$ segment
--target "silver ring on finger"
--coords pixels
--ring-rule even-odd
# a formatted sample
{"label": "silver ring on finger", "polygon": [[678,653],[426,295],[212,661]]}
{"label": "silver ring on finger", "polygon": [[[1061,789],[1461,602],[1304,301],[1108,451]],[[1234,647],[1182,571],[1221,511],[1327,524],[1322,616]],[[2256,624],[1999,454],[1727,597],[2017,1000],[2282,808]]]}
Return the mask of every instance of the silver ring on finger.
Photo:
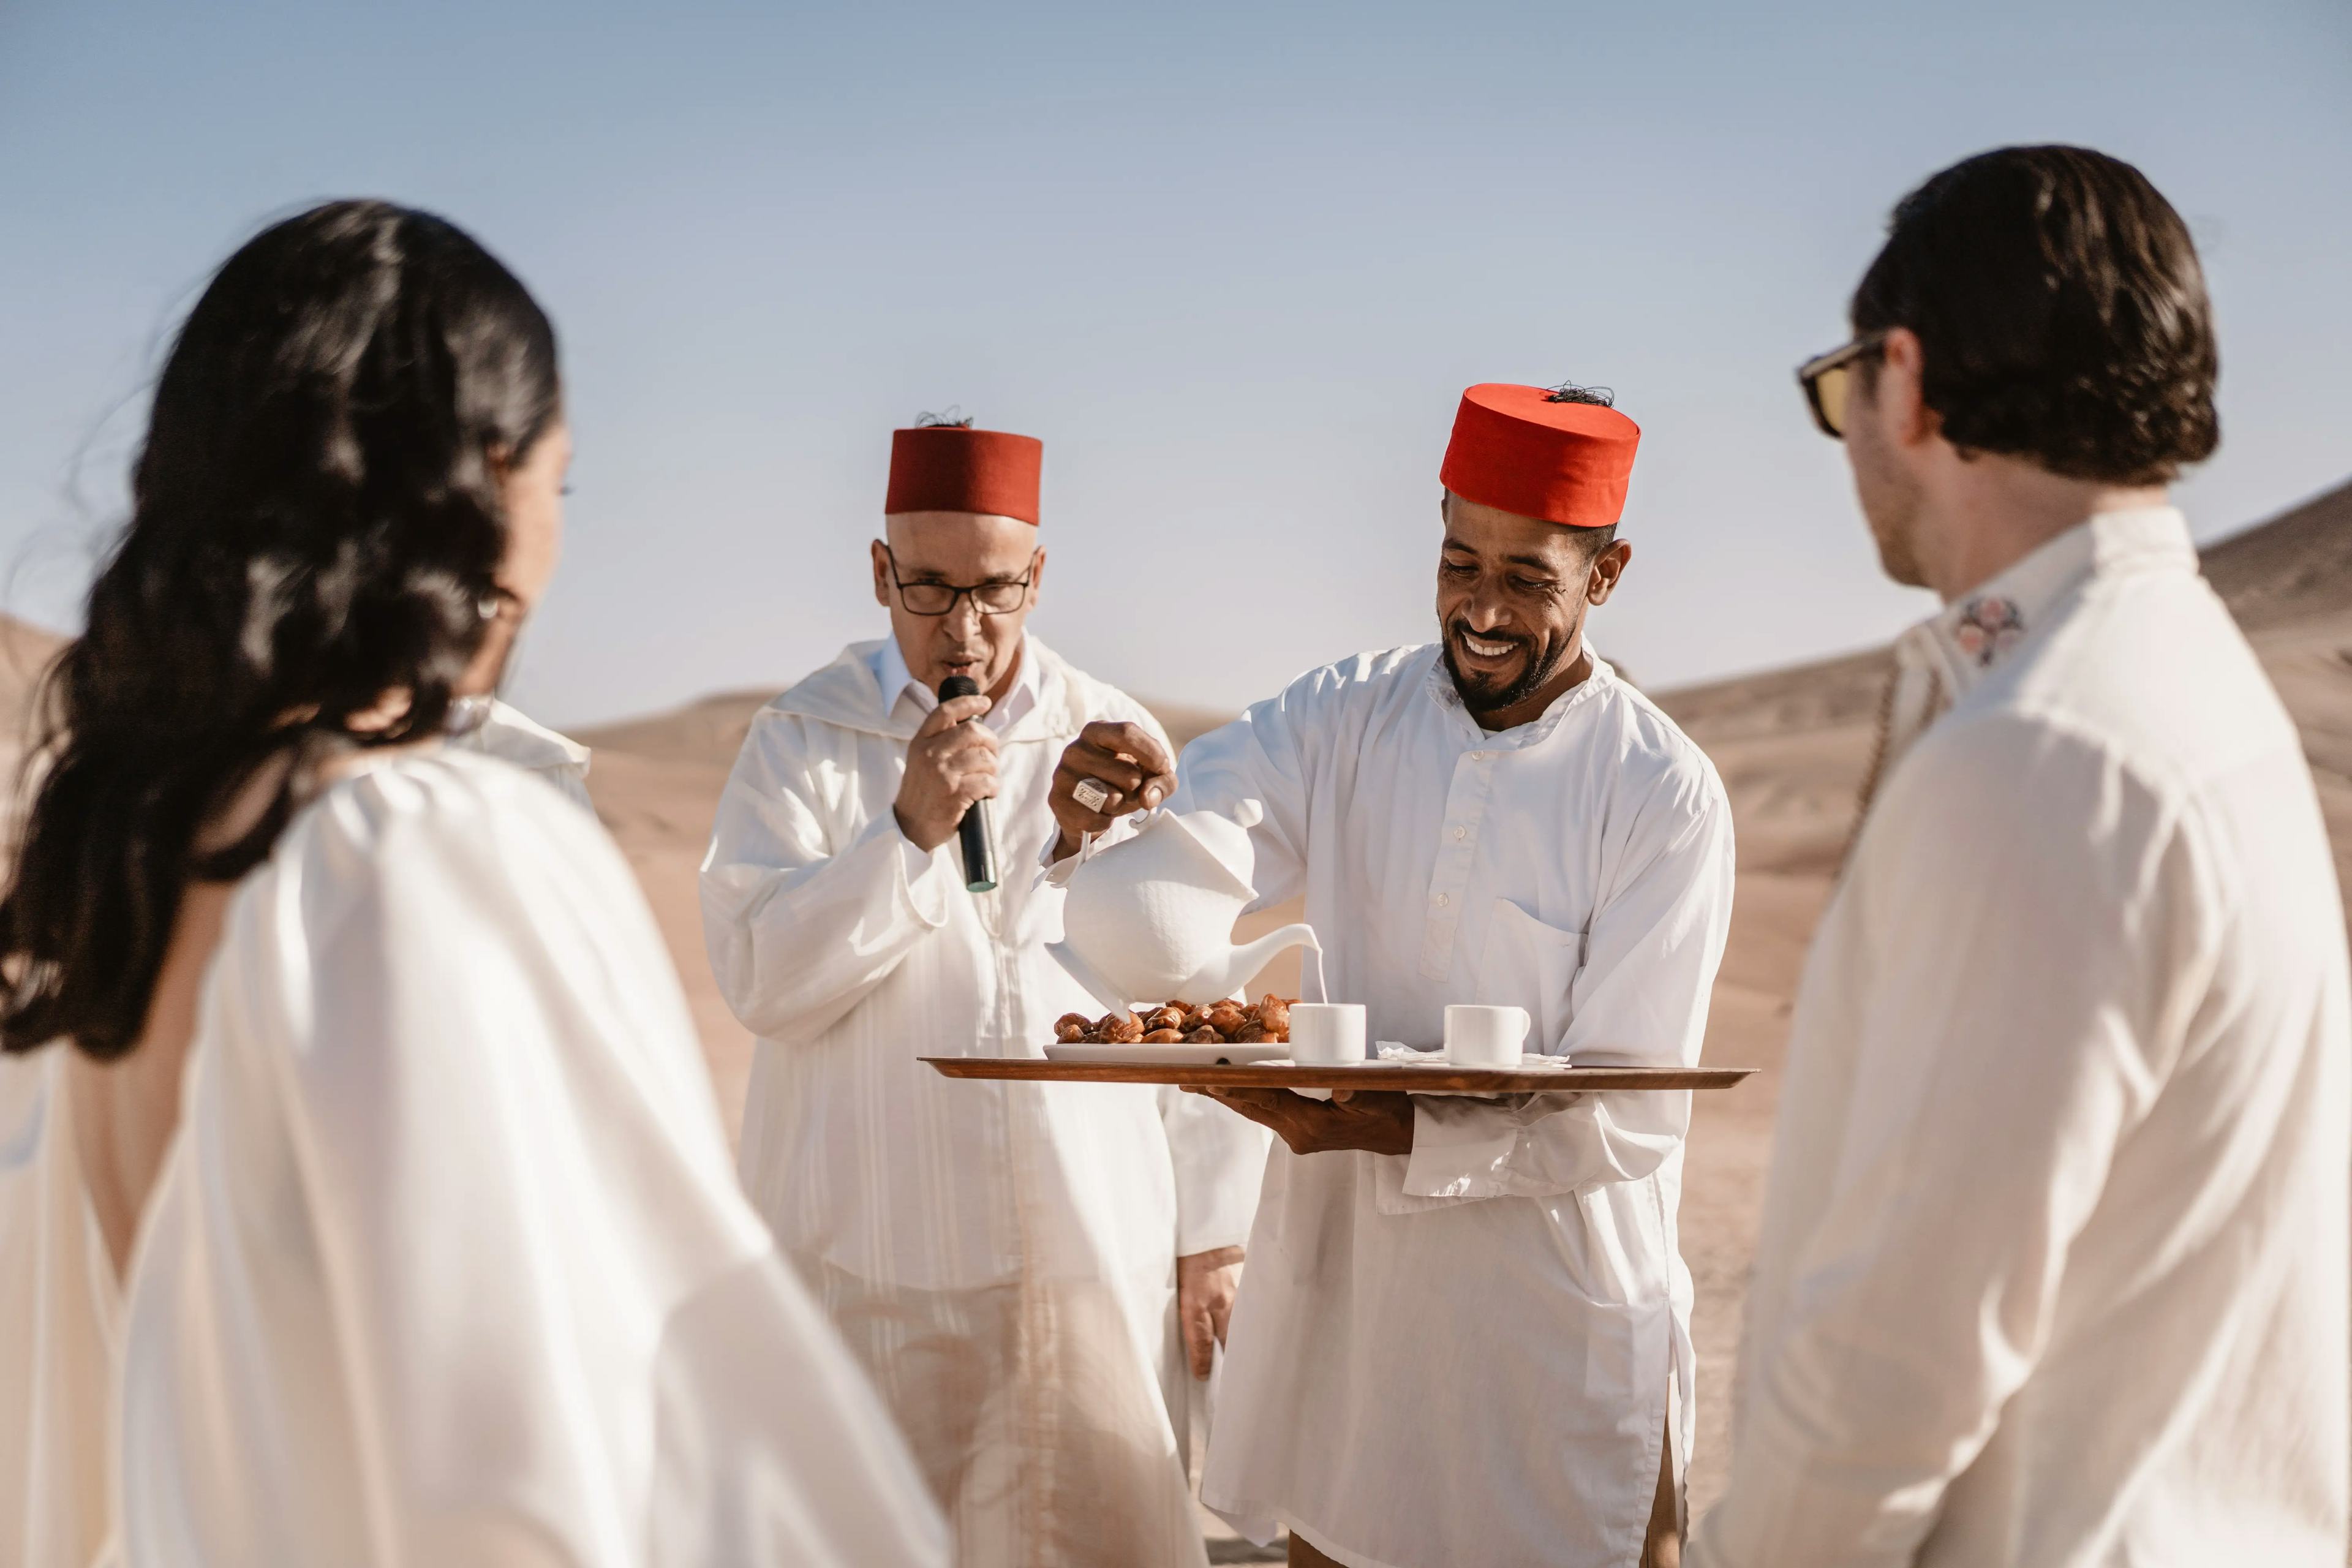
{"label": "silver ring on finger", "polygon": [[1101,782],[1092,778],[1079,780],[1073,789],[1073,798],[1081,805],[1090,811],[1101,813],[1115,793]]}

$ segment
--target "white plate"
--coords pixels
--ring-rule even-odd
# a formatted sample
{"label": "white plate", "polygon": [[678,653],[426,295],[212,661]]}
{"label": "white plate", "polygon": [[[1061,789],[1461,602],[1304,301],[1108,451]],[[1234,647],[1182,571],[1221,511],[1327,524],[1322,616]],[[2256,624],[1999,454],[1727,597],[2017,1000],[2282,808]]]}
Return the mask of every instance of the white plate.
{"label": "white plate", "polygon": [[1270,1060],[1286,1059],[1289,1047],[1285,1043],[1272,1042],[1257,1044],[1048,1044],[1044,1049],[1048,1060],[1099,1064],[1173,1065],[1255,1064]]}

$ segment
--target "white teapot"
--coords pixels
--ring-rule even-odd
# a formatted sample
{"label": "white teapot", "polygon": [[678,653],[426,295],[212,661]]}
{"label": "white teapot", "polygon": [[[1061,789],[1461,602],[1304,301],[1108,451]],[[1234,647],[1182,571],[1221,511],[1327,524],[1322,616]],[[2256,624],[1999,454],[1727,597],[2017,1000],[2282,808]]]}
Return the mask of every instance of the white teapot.
{"label": "white teapot", "polygon": [[1105,1006],[1114,1010],[1175,1000],[1205,1002],[1232,995],[1273,958],[1297,945],[1320,953],[1313,928],[1301,922],[1285,926],[1240,947],[1232,944],[1234,924],[1255,895],[1250,878],[1254,858],[1247,832],[1264,815],[1257,802],[1244,801],[1233,817],[1207,810],[1177,814],[1162,809],[1150,814],[1133,837],[1089,857],[1070,874],[1063,913],[1064,940],[1046,950]]}

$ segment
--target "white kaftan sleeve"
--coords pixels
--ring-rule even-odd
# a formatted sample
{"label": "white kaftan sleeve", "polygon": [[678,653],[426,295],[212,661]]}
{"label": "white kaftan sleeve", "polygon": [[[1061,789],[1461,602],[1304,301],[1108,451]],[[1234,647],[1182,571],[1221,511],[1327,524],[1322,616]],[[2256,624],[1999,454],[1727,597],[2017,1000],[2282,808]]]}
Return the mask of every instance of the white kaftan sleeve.
{"label": "white kaftan sleeve", "polygon": [[1724,1501],[1704,1520],[1692,1560],[1723,1568],[1907,1565],[1934,1521],[1948,1484],[1974,1460],[2047,1342],[2070,1245],[2098,1200],[2119,1142],[2143,1116],[2170,1071],[2175,1005],[2208,973],[2228,897],[2208,887],[2189,826],[2109,755],[2046,726],[1996,715],[1935,730],[1888,780],[1840,898],[1854,900],[1870,943],[1863,963],[1838,981],[1863,988],[1861,1049],[1851,1082],[1850,1135],[1804,1253],[1787,1260],[1789,1315],[1769,1329],[1772,1359],[1748,1373],[1735,1468]]}
{"label": "white kaftan sleeve", "polygon": [[1234,818],[1244,802],[1255,802],[1262,814],[1248,834],[1254,858],[1250,879],[1256,896],[1248,908],[1254,912],[1300,892],[1304,885],[1308,783],[1300,724],[1318,700],[1315,686],[1320,671],[1298,680],[1277,696],[1253,705],[1235,720],[1192,740],[1179,759],[1177,789],[1164,808],[1176,813],[1208,810]]}
{"label": "white kaftan sleeve", "polygon": [[[1583,1066],[1689,1067],[1699,1060],[1712,985],[1727,937],[1736,868],[1729,806],[1710,768],[1693,757],[1665,773],[1644,801],[1615,858],[1620,868],[1595,910],[1570,995],[1570,1019],[1562,1037],[1546,1047]],[[1689,1125],[1689,1092],[1641,1091],[1537,1096],[1502,1101],[1427,1096],[1416,1098],[1414,1141],[1402,1184],[1408,1208],[1429,1199],[1463,1201],[1566,1194],[1594,1184],[1645,1179],[1680,1145]]]}
{"label": "white kaftan sleeve", "polygon": [[323,1562],[327,1532],[365,1529],[374,1561],[505,1568],[764,1563],[934,1565],[946,1561],[944,1531],[903,1443],[741,1196],[676,976],[628,868],[592,817],[540,808],[536,786],[486,763],[456,757],[391,763],[333,788],[288,831],[268,866],[238,891],[207,994],[169,1203],[148,1242],[126,1357],[126,1554],[133,1561]]}
{"label": "white kaftan sleeve", "polygon": [[[1204,1098],[1165,1087],[1159,1094],[1159,1107],[1171,1161],[1177,1212],[1176,1255],[1181,1258],[1244,1244],[1254,1221],[1271,1132]],[[1066,878],[1068,868],[1132,836],[1132,817],[1120,819],[1105,834],[1088,837],[1078,854],[1067,858],[1058,878],[1049,869],[1047,880],[1057,885]],[[1169,740],[1157,719],[1132,703],[1113,703],[1099,716],[1143,724],[1166,747]]]}
{"label": "white kaftan sleeve", "polygon": [[948,921],[950,897],[962,895],[962,884],[944,858],[922,851],[906,838],[892,813],[882,813],[848,842],[835,843],[819,814],[803,722],[764,715],[754,722],[721,798],[699,879],[707,951],[721,993],[738,1019],[757,1036],[785,1041],[813,1040],[850,1013],[922,939]]}
{"label": "white kaftan sleeve", "polygon": [[1254,1222],[1271,1133],[1262,1126],[1235,1114],[1205,1097],[1168,1086],[1160,1090],[1160,1107],[1173,1164],[1177,1214],[1177,1256],[1181,1258],[1245,1244]]}

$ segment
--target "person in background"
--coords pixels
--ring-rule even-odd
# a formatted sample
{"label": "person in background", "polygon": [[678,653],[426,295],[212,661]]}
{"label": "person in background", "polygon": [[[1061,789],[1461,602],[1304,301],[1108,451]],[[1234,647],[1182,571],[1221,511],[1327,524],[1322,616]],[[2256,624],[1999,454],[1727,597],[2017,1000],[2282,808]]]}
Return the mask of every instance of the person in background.
{"label": "person in background", "polygon": [[[1008,433],[931,424],[894,433],[883,538],[871,545],[872,593],[889,616],[890,636],[853,645],[756,715],[721,801],[700,883],[706,938],[721,994],[758,1039],[740,1164],[751,1198],[883,1390],[950,1521],[964,1568],[1202,1564],[1205,1555],[1187,1492],[1183,1422],[1189,1380],[1205,1377],[1233,1299],[1265,1157],[1265,1135],[1200,1100],[1143,1086],[947,1080],[918,1059],[928,1055],[1040,1056],[1062,1014],[1098,1006],[1044,950],[1061,936],[1061,895],[1034,886],[1054,823],[1045,800],[1060,750],[1089,722],[1110,720],[1157,732],[1139,703],[1069,666],[1025,627],[1041,593],[1040,442]],[[976,805],[992,813],[999,887],[970,889],[957,826]],[[940,683],[961,675],[978,694],[940,700]]]}
{"label": "person in background", "polygon": [[[1372,1037],[1436,1046],[1448,1003],[1517,1005],[1535,1020],[1528,1048],[1592,1066],[1696,1066],[1734,895],[1733,822],[1720,782],[1700,749],[1585,646],[1586,616],[1619,586],[1632,547],[1617,538],[1640,433],[1629,417],[1582,390],[1485,384],[1464,395],[1443,466],[1436,644],[1361,656],[1316,670],[1186,748],[1175,781],[1157,735],[1097,724],[1068,751],[1055,793],[1059,879],[1088,857],[1121,854],[1131,812],[1176,786],[1168,808],[1249,820],[1258,904],[1302,895],[1323,952],[1324,1000],[1363,1003]],[[1228,1090],[1215,1098],[1281,1136],[1268,1168],[1202,1483],[1202,1500],[1257,1540],[1289,1526],[1291,1563],[1385,1568],[1538,1563],[1610,1568],[1673,1563],[1679,1550],[1681,1478],[1695,1415],[1690,1278],[1675,1249],[1687,1090],[1526,1096],[1502,1100],[1362,1092],[1320,1103],[1284,1090]]]}
{"label": "person in background", "polygon": [[85,626],[47,678],[34,793],[0,923],[0,1556],[28,1568],[136,1565],[632,1568],[751,1563],[933,1568],[947,1562],[943,1526],[880,1405],[740,1195],[678,984],[629,870],[603,830],[515,767],[443,744],[452,710],[495,689],[506,649],[553,572],[569,447],[551,326],[519,281],[466,235],[435,217],[377,202],[336,202],[269,227],[231,257],[192,309],[159,377],[126,531],[92,586]]}
{"label": "person in background", "polygon": [[1699,1528],[1693,1560],[1714,1568],[2252,1563],[2336,1568],[2347,1560],[2347,1207],[2352,1090],[2344,910],[2299,734],[2200,565],[2168,484],[2216,448],[2216,347],[2200,262],[2181,218],[2137,168],[2080,147],[1988,152],[1941,172],[1904,199],[1851,304],[1853,341],[1801,371],[1821,428],[1840,439],[1887,574],[1933,590],[1946,607],[1903,637],[1874,790],[1812,950],[1796,1009],[1746,1332],[1728,1490]]}

